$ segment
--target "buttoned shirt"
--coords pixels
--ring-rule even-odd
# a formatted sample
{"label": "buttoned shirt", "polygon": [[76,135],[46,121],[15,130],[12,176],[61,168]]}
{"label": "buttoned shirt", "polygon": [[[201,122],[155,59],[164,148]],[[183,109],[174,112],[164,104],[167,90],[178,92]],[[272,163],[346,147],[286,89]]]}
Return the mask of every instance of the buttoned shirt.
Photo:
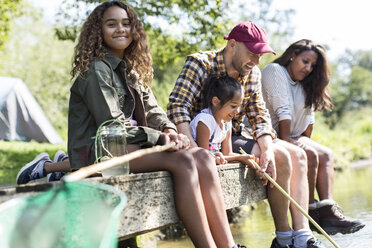
{"label": "buttoned shirt", "polygon": [[[220,76],[226,76],[227,72],[223,55],[223,49],[215,51],[200,52],[188,56],[181,72],[177,80],[174,88],[170,95],[167,107],[167,114],[169,119],[176,125],[185,122],[190,122],[195,115],[202,110],[202,102],[201,89],[206,78],[211,75]],[[270,116],[263,100],[261,89],[261,73],[258,67],[254,66],[249,74],[244,76],[240,75],[237,80],[244,87],[245,91],[242,110],[233,120],[233,135],[241,135],[243,117],[247,116],[251,129],[250,133],[256,141],[261,135],[268,134],[275,138],[276,136],[275,131],[272,129],[271,124]]]}
{"label": "buttoned shirt", "polygon": [[[72,170],[91,164],[95,161],[95,151],[94,138],[98,128],[103,122],[114,119],[122,123],[127,125],[126,130],[129,135],[127,139],[127,144],[139,144],[141,147],[155,145],[157,142],[161,132],[166,128],[176,129],[173,123],[168,120],[164,111],[158,106],[150,88],[140,84],[134,79],[127,77],[125,62],[108,52],[103,59],[96,59],[92,62],[88,71],[77,78],[71,88],[71,93],[69,105],[68,130],[68,151]],[[136,120],[139,126],[130,126],[130,119]]]}

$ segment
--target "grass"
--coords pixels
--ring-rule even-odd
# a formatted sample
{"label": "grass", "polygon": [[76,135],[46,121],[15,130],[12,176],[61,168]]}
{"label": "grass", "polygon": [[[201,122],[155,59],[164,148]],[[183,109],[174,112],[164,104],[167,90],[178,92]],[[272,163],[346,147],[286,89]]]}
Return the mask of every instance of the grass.
{"label": "grass", "polygon": [[335,167],[345,168],[353,161],[371,158],[372,156],[372,118],[371,114],[372,110],[371,108],[360,109],[360,110],[347,113],[333,130],[330,130],[324,122],[325,120],[319,115],[316,116],[316,121],[312,138],[316,141],[330,148],[334,152],[335,162]]}
{"label": "grass", "polygon": [[35,156],[42,152],[48,152],[52,159],[56,151],[61,150],[67,151],[66,142],[58,145],[53,145],[48,143],[28,142],[6,141],[0,141],[0,184],[14,184],[15,182],[16,176],[20,168],[27,163],[33,160]]}

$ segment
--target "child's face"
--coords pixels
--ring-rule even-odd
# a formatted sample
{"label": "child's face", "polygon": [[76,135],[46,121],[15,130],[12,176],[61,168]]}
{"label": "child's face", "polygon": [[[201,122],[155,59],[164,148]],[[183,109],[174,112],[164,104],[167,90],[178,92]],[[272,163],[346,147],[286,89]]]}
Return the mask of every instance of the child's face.
{"label": "child's face", "polygon": [[127,13],[124,9],[117,6],[113,6],[106,10],[103,16],[103,24],[102,28],[104,41],[107,48],[109,50],[116,56],[123,59],[124,54],[124,50],[130,45],[133,39],[131,32],[130,21],[128,17]]}
{"label": "child's face", "polygon": [[242,91],[240,92],[235,94],[235,95],[232,99],[227,102],[221,107],[216,111],[216,119],[219,120],[223,120],[227,122],[231,121],[240,111],[240,109],[243,99],[243,93]]}

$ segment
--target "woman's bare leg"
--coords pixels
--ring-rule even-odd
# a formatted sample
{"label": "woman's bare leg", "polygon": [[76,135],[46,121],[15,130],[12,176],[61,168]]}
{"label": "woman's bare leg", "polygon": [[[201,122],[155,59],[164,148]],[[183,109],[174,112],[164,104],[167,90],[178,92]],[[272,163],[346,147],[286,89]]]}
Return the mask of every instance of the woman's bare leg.
{"label": "woman's bare leg", "polygon": [[329,199],[333,199],[333,195],[334,173],[334,167],[333,152],[328,148],[306,137],[300,137],[299,141],[313,148],[317,153],[319,161],[317,177],[316,182],[316,186],[319,197],[319,200]]}

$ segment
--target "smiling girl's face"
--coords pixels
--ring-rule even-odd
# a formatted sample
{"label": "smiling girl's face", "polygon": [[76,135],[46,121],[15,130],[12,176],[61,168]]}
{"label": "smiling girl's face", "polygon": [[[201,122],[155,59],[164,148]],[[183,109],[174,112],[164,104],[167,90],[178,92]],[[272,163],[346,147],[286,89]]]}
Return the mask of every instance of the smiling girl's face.
{"label": "smiling girl's face", "polygon": [[243,90],[237,92],[232,99],[228,101],[222,106],[220,106],[218,97],[212,97],[215,99],[212,99],[213,104],[217,111],[215,111],[215,118],[218,123],[222,120],[226,121],[227,122],[231,121],[240,111],[240,107],[241,107],[244,95],[243,94]]}
{"label": "smiling girl's face", "polygon": [[103,23],[102,29],[104,42],[108,50],[118,57],[122,59],[124,55],[124,50],[132,43],[133,39],[131,32],[130,20],[129,19],[126,10],[117,6],[113,6],[106,10],[103,16]]}

